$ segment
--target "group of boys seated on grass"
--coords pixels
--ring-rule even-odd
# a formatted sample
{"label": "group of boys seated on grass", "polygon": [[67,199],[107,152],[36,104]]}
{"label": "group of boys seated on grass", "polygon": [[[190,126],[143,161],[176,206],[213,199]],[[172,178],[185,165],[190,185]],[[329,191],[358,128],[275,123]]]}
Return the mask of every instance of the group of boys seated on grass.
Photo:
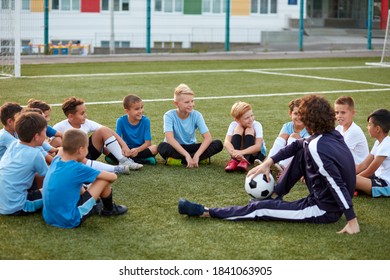
{"label": "group of boys seated on grass", "polygon": [[[260,172],[269,174],[269,170],[263,166],[276,168],[281,183],[294,158],[295,153],[286,153],[287,147],[301,139],[311,139],[318,134],[316,129],[306,130],[309,124],[305,122],[302,105],[304,98],[291,101],[289,105],[290,122],[284,125],[267,158],[262,125],[255,120],[251,105],[244,102],[236,102],[231,109],[233,120],[229,126],[224,142],[213,139],[201,113],[194,109],[194,93],[186,84],[181,84],[174,90],[174,104],[176,108],[165,113],[163,118],[165,139],[158,146],[152,144],[150,119],[144,115],[144,108],[141,98],[132,94],[127,95],[122,102],[126,114],[117,119],[115,131],[87,118],[85,101],[76,97],[67,98],[61,106],[66,118],[53,126],[49,126],[51,108],[46,102],[30,99],[26,108],[22,108],[18,103],[7,102],[1,106],[0,116],[3,127],[0,131],[0,215],[26,215],[41,209],[45,222],[56,227],[72,228],[80,226],[84,220],[96,212],[104,216],[119,215],[127,212],[127,207],[113,202],[111,185],[117,178],[117,174],[130,174],[131,170],[139,170],[144,164],[157,165],[156,155],[160,154],[167,165],[184,165],[188,168],[196,168],[202,163],[209,164],[212,156],[226,149],[230,158],[225,168],[226,172],[240,171],[246,172],[250,164],[258,165],[246,175],[252,177]],[[353,184],[347,188],[364,192],[374,197],[381,196],[390,196],[390,164],[389,111],[385,109],[375,110],[368,118],[368,129],[370,136],[377,140],[369,154],[367,141],[361,129],[353,122],[354,104],[352,97],[339,97],[331,110],[333,125],[329,130],[323,131],[324,135],[335,130],[340,132],[351,155],[355,178],[353,182],[342,180],[342,184]],[[194,215],[193,211],[183,210],[183,206],[192,208],[192,203],[179,201],[179,213]],[[348,228],[344,232],[353,233],[360,231],[356,227]],[[197,129],[202,136],[202,142],[197,142],[196,135]],[[103,154],[107,163],[96,160]],[[323,102],[327,104],[325,99],[313,96]],[[328,183],[322,188],[332,188]],[[334,127],[335,119],[339,125]],[[354,217],[350,212],[349,218]]]}

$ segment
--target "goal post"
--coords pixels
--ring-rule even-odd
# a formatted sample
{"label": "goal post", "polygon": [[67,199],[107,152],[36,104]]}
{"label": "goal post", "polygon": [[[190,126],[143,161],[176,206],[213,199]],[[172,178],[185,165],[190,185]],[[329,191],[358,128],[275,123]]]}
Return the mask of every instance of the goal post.
{"label": "goal post", "polygon": [[0,6],[0,67],[0,77],[20,77],[21,75],[21,5],[21,1],[5,1]]}
{"label": "goal post", "polygon": [[381,66],[385,66],[390,67],[390,37],[389,32],[390,32],[389,28],[390,18],[390,11],[389,9],[386,27],[385,36],[384,40],[382,53],[380,62],[376,63],[366,63],[366,65]]}

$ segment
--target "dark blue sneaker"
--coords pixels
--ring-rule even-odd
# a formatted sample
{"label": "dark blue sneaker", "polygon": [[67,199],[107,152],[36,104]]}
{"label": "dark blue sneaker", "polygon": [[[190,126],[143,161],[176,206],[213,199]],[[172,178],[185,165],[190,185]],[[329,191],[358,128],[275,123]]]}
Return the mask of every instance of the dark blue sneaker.
{"label": "dark blue sneaker", "polygon": [[178,204],[178,209],[179,213],[183,215],[194,216],[201,216],[205,211],[204,206],[202,205],[191,202],[182,198],[180,198]]}

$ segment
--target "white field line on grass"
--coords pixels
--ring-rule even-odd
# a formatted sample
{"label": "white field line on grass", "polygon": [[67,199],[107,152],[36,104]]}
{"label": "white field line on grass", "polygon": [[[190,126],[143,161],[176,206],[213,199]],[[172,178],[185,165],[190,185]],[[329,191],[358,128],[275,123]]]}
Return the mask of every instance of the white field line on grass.
{"label": "white field line on grass", "polygon": [[[216,96],[200,97],[196,97],[195,100],[201,100],[222,99],[245,98],[267,97],[278,96],[300,95],[317,94],[323,94],[321,95],[336,93],[346,94],[350,93],[365,92],[377,92],[390,91],[390,88],[381,88],[379,89],[370,89],[348,90],[340,90],[326,91],[304,92],[299,92],[279,93],[257,94],[238,95],[228,96]],[[90,102],[85,102],[86,105],[93,105],[116,104],[120,104],[124,101],[120,100],[118,101],[112,101]],[[165,98],[161,99],[143,99],[142,102],[158,102],[173,101],[173,98]],[[58,106],[62,106],[62,104],[49,104],[54,107]]]}
{"label": "white field line on grass", "polygon": [[155,71],[149,72],[135,72],[113,73],[105,73],[83,74],[73,74],[53,75],[31,76],[21,76],[21,78],[31,79],[50,78],[58,78],[93,77],[116,76],[127,76],[150,75],[161,75],[184,74],[196,74],[219,73],[239,72],[254,71],[288,71],[311,70],[325,70],[348,69],[357,69],[378,68],[382,67],[368,66],[342,66],[340,67],[320,67],[288,68],[276,68],[254,69],[232,69],[198,70],[172,71],[163,71],[159,72]]}
{"label": "white field line on grass", "polygon": [[[325,94],[338,93],[345,94],[359,92],[377,92],[390,91],[390,86],[390,84],[385,84],[345,79],[331,78],[309,75],[282,73],[279,71],[294,71],[309,70],[313,71],[317,70],[356,69],[379,68],[372,66],[344,66],[340,67],[327,67],[283,68],[255,69],[234,69],[198,70],[176,71],[147,72],[109,73],[83,74],[57,75],[31,76],[22,76],[22,78],[34,79],[45,78],[74,78],[114,76],[126,76],[149,75],[161,75],[194,74],[221,73],[228,73],[239,72],[254,73],[270,75],[288,76],[293,77],[325,80],[332,81],[361,84],[371,85],[385,87],[389,87],[389,88],[371,89],[347,90],[319,91],[313,92],[298,92],[280,93],[258,94],[252,94],[228,96],[220,96],[198,97],[194,98],[197,100],[220,99],[243,98],[265,97],[278,96],[298,95],[317,94]],[[85,103],[89,105],[114,104],[122,103],[122,100],[118,101],[89,102]],[[157,102],[172,101],[172,98],[165,98],[161,99],[143,99],[143,102]],[[63,104],[51,104],[51,106],[60,106]]]}
{"label": "white field line on grass", "polygon": [[334,81],[350,83],[366,84],[368,85],[381,86],[390,87],[390,84],[386,84],[376,83],[362,81],[343,79],[335,78],[331,78],[315,76],[310,75],[292,74],[288,73],[272,72],[260,70],[246,70],[246,72],[247,72],[272,75],[285,76],[293,77],[306,78],[323,80]]}

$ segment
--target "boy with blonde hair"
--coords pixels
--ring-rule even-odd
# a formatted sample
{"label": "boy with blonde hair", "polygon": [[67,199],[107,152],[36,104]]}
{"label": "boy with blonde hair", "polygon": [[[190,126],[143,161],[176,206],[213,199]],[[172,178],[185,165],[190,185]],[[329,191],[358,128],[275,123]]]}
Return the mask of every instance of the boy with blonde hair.
{"label": "boy with blonde hair", "polygon": [[368,124],[367,128],[370,136],[376,139],[373,147],[370,153],[361,163],[356,166],[356,172],[357,176],[356,189],[364,192],[374,197],[384,196],[389,197],[390,195],[390,138],[388,135],[390,128],[390,112],[386,109],[379,109],[372,112],[367,118]]}
{"label": "boy with blonde hair", "polygon": [[46,130],[47,122],[42,115],[32,112],[20,114],[15,120],[14,128],[20,140],[13,140],[0,161],[0,214],[13,215],[25,215],[35,212],[42,207],[42,195],[39,186],[48,169],[45,159],[40,150],[36,148],[42,145],[46,137]]}
{"label": "boy with blonde hair", "polygon": [[254,162],[256,159],[263,160],[266,156],[266,149],[263,134],[263,129],[261,123],[255,120],[251,105],[245,102],[238,102],[234,103],[231,109],[231,115],[234,119],[230,124],[227,133],[225,137],[224,146],[230,155],[230,159],[225,168],[225,172],[232,172],[238,170],[242,172],[246,172],[249,164]]}
{"label": "boy with blonde hair", "polygon": [[354,99],[349,96],[342,96],[335,100],[334,108],[338,125],[335,129],[342,134],[347,145],[351,151],[354,158],[355,164],[359,164],[366,158],[369,153],[368,143],[366,138],[362,130],[353,120],[355,113],[355,106]]}
{"label": "boy with blonde hair", "polygon": [[[51,225],[64,228],[71,228],[78,227],[84,221],[93,214],[97,212],[96,201],[100,198],[104,207],[100,212],[101,215],[108,216],[125,214],[128,210],[126,206],[117,205],[113,202],[111,185],[117,178],[116,174],[91,168],[82,163],[88,152],[88,136],[83,131],[76,129],[69,129],[64,133],[63,142],[63,154],[54,158],[47,173],[43,183],[43,215],[45,222]],[[91,184],[86,190],[83,184]]]}
{"label": "boy with blonde hair", "polygon": [[[185,84],[181,84],[174,90],[174,104],[176,108],[169,111],[164,114],[164,129],[165,137],[164,142],[159,143],[158,151],[165,160],[168,165],[179,165],[184,164],[189,168],[194,168],[198,167],[200,162],[206,161],[210,162],[210,157],[220,152],[223,148],[221,140],[213,140],[211,135],[202,115],[199,111],[194,110],[194,92]],[[197,143],[196,134],[197,129],[204,139],[201,143]]]}
{"label": "boy with blonde hair", "polygon": [[[151,123],[149,118],[144,115],[144,106],[142,100],[138,95],[130,94],[123,99],[123,106],[126,114],[118,118],[116,124],[116,132],[126,143],[129,149],[125,156],[129,157],[138,163],[156,165],[157,163],[155,156],[158,153],[156,145],[152,145]],[[110,161],[116,164],[118,163],[111,153],[106,158],[107,163]]]}

